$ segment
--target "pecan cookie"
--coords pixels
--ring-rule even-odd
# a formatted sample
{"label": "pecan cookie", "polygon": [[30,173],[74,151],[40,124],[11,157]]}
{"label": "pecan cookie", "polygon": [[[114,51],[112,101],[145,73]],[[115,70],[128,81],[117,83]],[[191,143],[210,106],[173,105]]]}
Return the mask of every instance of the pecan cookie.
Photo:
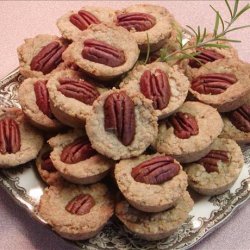
{"label": "pecan cookie", "polygon": [[[187,177],[180,164],[172,157],[158,154],[152,155],[142,155],[136,158],[129,159],[120,161],[115,167],[115,178],[120,190],[127,200],[131,205],[139,210],[147,212],[160,212],[169,208],[175,205],[177,201],[183,194],[187,187]],[[147,190],[147,195],[145,195],[145,190]]]}
{"label": "pecan cookie", "polygon": [[168,116],[181,106],[185,100],[187,95],[190,84],[188,78],[179,70],[178,66],[171,67],[165,63],[156,62],[146,65],[137,65],[129,74],[123,81],[120,85],[120,87],[125,89],[129,92],[134,93],[140,92],[148,99],[152,101],[153,106],[156,111],[158,118],[161,119]]}
{"label": "pecan cookie", "polygon": [[104,184],[99,183],[87,186],[68,185],[60,186],[51,186],[45,189],[37,209],[37,214],[50,225],[54,231],[64,238],[72,240],[84,240],[95,236],[105,225],[113,214],[114,210],[114,202],[107,188]]}
{"label": "pecan cookie", "polygon": [[51,111],[50,106],[49,96],[47,88],[47,78],[29,78],[24,80],[20,86],[18,90],[18,94],[19,102],[21,106],[23,111],[33,125],[40,129],[51,131],[57,130],[61,128],[62,124],[57,121]]}
{"label": "pecan cookie", "polygon": [[87,29],[90,25],[93,25],[103,23],[110,23],[114,22],[115,17],[115,13],[114,10],[106,8],[100,7],[87,7],[89,6],[81,8],[79,11],[70,11],[65,14],[57,20],[57,26],[59,29],[63,37],[70,40],[76,40],[82,35],[82,31]]}
{"label": "pecan cookie", "polygon": [[158,152],[171,155],[179,161],[184,163],[196,161],[208,153],[210,150],[212,142],[218,137],[222,130],[223,126],[223,122],[219,114],[215,109],[208,105],[197,102],[189,102],[184,102],[184,105],[173,116],[169,117],[166,121],[162,121],[159,127],[158,136],[153,146],[155,147]]}
{"label": "pecan cookie", "polygon": [[140,4],[131,6],[119,11],[116,11],[116,25],[121,26],[130,31],[132,35],[136,40],[141,51],[142,52],[147,52],[148,44],[149,43],[151,52],[160,49],[166,40],[170,37],[172,28],[171,23],[173,18],[169,12],[164,7],[152,5],[144,4]]}
{"label": "pecan cookie", "polygon": [[204,195],[217,195],[223,193],[231,187],[237,179],[240,173],[244,163],[244,158],[240,148],[234,140],[228,139],[216,139],[212,145],[211,150],[209,153],[198,161],[187,165],[184,169],[188,176],[188,182],[189,186],[197,192]]}
{"label": "pecan cookie", "polygon": [[48,142],[53,149],[50,155],[51,160],[55,167],[62,176],[67,180],[74,183],[81,184],[87,184],[94,183],[100,180],[108,174],[109,170],[114,166],[112,161],[97,153],[92,147],[86,135],[82,130],[75,130],[69,132],[65,134],[60,134],[48,140]]}
{"label": "pecan cookie", "polygon": [[63,59],[69,63],[73,62],[79,66],[83,71],[91,76],[104,80],[109,80],[118,76],[128,71],[133,67],[137,60],[139,55],[139,51],[138,46],[135,40],[129,32],[123,28],[112,25],[102,24],[90,26],[87,30],[83,31],[81,37],[76,41],[71,44],[63,54]]}
{"label": "pecan cookie", "polygon": [[250,65],[234,59],[222,59],[214,62],[208,63],[203,67],[199,68],[193,76],[191,83],[190,91],[194,97],[198,100],[202,102],[210,105],[218,109],[219,112],[227,112],[235,109],[239,107],[244,103],[244,99],[250,92]]}
{"label": "pecan cookie", "polygon": [[43,138],[38,131],[32,128],[28,123],[21,109],[15,108],[1,108],[0,113],[0,168],[7,168],[14,167],[18,165],[23,164],[35,158],[37,155],[43,144]]}
{"label": "pecan cookie", "polygon": [[63,39],[56,36],[42,34],[37,36],[33,38],[25,39],[25,43],[20,46],[17,50],[19,59],[20,67],[20,72],[23,76],[27,77],[42,77],[49,74],[54,72],[58,69],[65,67],[62,58],[62,54],[68,46],[67,42]]}
{"label": "pecan cookie", "polygon": [[156,138],[158,129],[157,124],[157,117],[149,100],[139,94],[130,94],[124,90],[113,89],[104,93],[94,102],[92,114],[87,118],[86,125],[86,131],[93,147],[100,153],[115,160],[127,158],[140,155]]}
{"label": "pecan cookie", "polygon": [[[157,213],[148,213],[140,211],[136,209],[129,205],[127,201],[123,200],[117,203],[115,209],[115,214],[124,224],[131,232],[146,240],[159,240],[167,237],[175,232],[187,219],[191,210],[192,210],[194,203],[187,191],[185,191],[177,202],[175,207],[165,211]],[[146,191],[145,189],[144,195]]]}

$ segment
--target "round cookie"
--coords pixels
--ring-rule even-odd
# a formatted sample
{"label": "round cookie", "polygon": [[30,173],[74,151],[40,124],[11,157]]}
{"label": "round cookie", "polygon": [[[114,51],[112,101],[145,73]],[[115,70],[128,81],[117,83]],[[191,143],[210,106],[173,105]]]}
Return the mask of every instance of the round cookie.
{"label": "round cookie", "polygon": [[151,241],[163,239],[174,233],[187,219],[190,211],[192,210],[194,203],[187,191],[185,191],[180,198],[177,203],[175,207],[165,211],[158,213],[148,213],[140,211],[136,209],[129,205],[127,201],[123,200],[117,203],[115,209],[115,214],[133,234],[134,233],[139,237],[143,239]]}
{"label": "round cookie", "polygon": [[0,113],[0,168],[6,168],[15,167],[18,165],[23,164],[35,158],[40,150],[43,144],[43,138],[41,134],[36,130],[29,125],[21,109],[15,108],[1,108]]}
{"label": "round cookie", "polygon": [[115,20],[115,15],[114,10],[106,8],[100,7],[93,7],[87,6],[82,8],[78,11],[70,11],[65,14],[58,19],[57,22],[57,26],[59,29],[63,37],[70,40],[76,40],[82,35],[82,31],[86,29],[91,25],[93,25],[101,23],[111,23]]}
{"label": "round cookie", "polygon": [[92,148],[88,139],[82,130],[75,130],[69,132],[65,134],[60,134],[48,140],[49,144],[53,149],[50,155],[51,160],[54,166],[63,177],[70,182],[78,184],[89,184],[94,183],[99,181],[107,175],[109,171],[113,166],[112,160],[108,159],[103,156],[99,154]]}
{"label": "round cookie", "polygon": [[91,76],[103,80],[109,80],[115,78],[128,71],[133,67],[137,60],[139,55],[139,51],[137,43],[130,33],[122,27],[118,27],[114,25],[102,24],[98,24],[89,27],[87,30],[83,31],[81,37],[76,41],[71,44],[63,54],[63,59],[67,62],[77,64],[82,71]]}
{"label": "round cookie", "polygon": [[[187,177],[180,164],[176,161],[172,157],[158,154],[152,155],[142,155],[136,158],[121,160],[115,167],[115,178],[120,190],[128,202],[137,209],[146,212],[160,212],[175,206],[177,201],[182,195],[187,187]],[[147,195],[145,195],[145,190],[147,190]]]}
{"label": "round cookie", "polygon": [[114,210],[114,202],[107,188],[104,184],[99,183],[88,186],[67,185],[61,186],[51,186],[45,189],[37,209],[37,214],[50,225],[54,231],[64,238],[72,240],[84,240],[95,236],[105,225],[113,214]]}
{"label": "round cookie", "polygon": [[177,109],[182,105],[186,98],[190,84],[188,78],[179,70],[178,66],[171,67],[165,63],[159,62],[155,62],[147,65],[137,65],[128,75],[123,81],[120,85],[120,87],[125,89],[129,92],[134,93],[140,92],[148,99],[153,101],[153,106],[156,111],[158,118],[161,119],[166,117],[170,115]]}
{"label": "round cookie", "polygon": [[139,155],[144,152],[147,147],[154,141],[157,135],[158,128],[157,123],[157,117],[149,100],[138,94],[130,94],[123,90],[113,89],[104,93],[94,102],[92,114],[87,118],[86,125],[86,131],[93,147],[100,153],[115,160],[128,158]]}
{"label": "round cookie", "polygon": [[234,140],[228,139],[216,139],[212,145],[211,150],[208,155],[207,155],[202,158],[197,162],[191,163],[187,165],[184,169],[188,176],[188,182],[189,186],[197,192],[204,195],[218,195],[228,190],[234,183],[237,179],[240,173],[244,163],[244,158],[240,148]]}
{"label": "round cookie", "polygon": [[159,126],[158,136],[153,146],[158,152],[170,155],[177,159],[177,161],[184,163],[196,161],[207,154],[210,150],[212,142],[218,137],[222,130],[223,126],[223,122],[218,112],[210,106],[199,102],[191,102],[189,101],[184,103],[177,113],[172,116],[166,121],[162,122]]}
{"label": "round cookie", "polygon": [[62,54],[68,45],[66,41],[56,36],[44,34],[40,34],[33,38],[25,39],[25,43],[18,47],[17,51],[20,65],[20,69],[19,70],[22,75],[27,78],[30,77],[42,77],[51,73],[53,73],[59,69],[65,68],[65,64],[63,62],[62,58]]}
{"label": "round cookie", "polygon": [[152,52],[161,48],[166,40],[170,37],[171,33],[172,26],[171,26],[173,18],[169,11],[163,7],[159,6],[152,5],[146,4],[137,4],[118,11],[116,11],[116,25],[121,26],[125,28],[130,31],[131,35],[135,38],[142,53],[147,52],[148,44],[150,45],[150,51]]}

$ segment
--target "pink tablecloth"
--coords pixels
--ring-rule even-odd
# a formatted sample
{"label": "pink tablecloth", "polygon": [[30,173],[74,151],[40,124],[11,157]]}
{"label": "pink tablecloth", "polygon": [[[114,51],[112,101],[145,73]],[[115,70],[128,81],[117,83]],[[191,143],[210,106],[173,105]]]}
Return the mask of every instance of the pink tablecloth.
{"label": "pink tablecloth", "polygon": [[[8,73],[18,66],[18,62],[16,52],[16,47],[22,43],[24,38],[32,37],[41,33],[59,34],[55,23],[57,18],[68,10],[77,9],[84,5],[108,6],[114,8],[120,8],[137,2],[135,1],[69,1],[54,2],[46,1],[42,2],[22,1],[0,1],[0,78],[4,77]],[[0,189],[0,249],[69,249],[68,243],[63,240],[48,229],[40,225],[31,218],[23,209],[19,208],[11,198],[7,195],[5,191]],[[249,206],[245,205],[226,224],[200,243],[193,249],[249,249],[250,235],[249,224],[250,226],[250,211]],[[214,22],[214,13],[209,8],[209,3],[221,10],[223,14],[227,14],[224,1],[147,1],[156,4],[166,6],[183,25],[190,25],[195,28],[198,25],[205,26],[212,30]],[[250,29],[235,32],[232,38],[243,40],[242,43],[234,45],[238,48],[240,57],[244,60],[250,62],[250,48],[249,37]],[[250,23],[250,13],[239,20],[239,25],[245,25]],[[249,1],[242,1],[243,5]]]}

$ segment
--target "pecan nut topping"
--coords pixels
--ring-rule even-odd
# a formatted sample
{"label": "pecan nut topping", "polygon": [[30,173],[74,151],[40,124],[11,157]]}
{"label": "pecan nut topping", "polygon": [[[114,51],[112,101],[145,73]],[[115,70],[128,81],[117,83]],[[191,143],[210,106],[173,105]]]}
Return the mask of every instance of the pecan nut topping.
{"label": "pecan nut topping", "polygon": [[135,181],[148,184],[160,184],[167,181],[171,179],[179,173],[180,169],[180,168],[179,164],[175,163],[173,158],[170,156],[157,156],[149,160],[143,162],[137,166],[132,169],[131,175],[134,179]]}
{"label": "pecan nut topping", "polygon": [[112,67],[117,67],[125,63],[125,56],[123,51],[108,44],[104,42],[93,39],[88,39],[84,41],[84,47],[82,51],[82,56],[83,58],[93,62],[106,65]]}
{"label": "pecan nut topping", "polygon": [[196,120],[195,117],[188,113],[178,112],[170,119],[170,124],[172,125],[174,129],[174,133],[178,138],[183,139],[187,139],[194,135],[197,135],[199,132],[199,128]]}
{"label": "pecan nut topping", "polygon": [[70,16],[70,22],[75,25],[78,29],[83,30],[87,29],[91,24],[98,24],[100,23],[99,19],[89,12],[85,10],[81,10],[76,14],[74,14]]}
{"label": "pecan nut topping", "polygon": [[115,133],[117,137],[122,143],[123,145],[127,146],[131,144],[134,138],[135,134],[135,109],[134,104],[131,98],[123,91],[121,92],[112,94],[107,97],[104,104],[104,124],[105,130]]}
{"label": "pecan nut topping", "polygon": [[153,101],[153,105],[154,109],[158,109],[161,110],[167,107],[168,104],[170,99],[171,93],[170,85],[169,84],[168,77],[166,73],[159,69],[157,69],[153,75],[150,70],[146,70],[142,75],[140,81],[140,90],[145,97]]}
{"label": "pecan nut topping", "polygon": [[0,153],[3,154],[9,153],[9,154],[18,152],[20,150],[21,146],[21,138],[20,133],[19,126],[15,120],[11,118],[5,118],[1,120],[0,121]]}
{"label": "pecan nut topping", "polygon": [[92,196],[88,194],[79,194],[70,201],[68,203],[65,208],[69,213],[77,215],[83,215],[89,213],[91,209],[95,204],[95,202]]}
{"label": "pecan nut topping", "polygon": [[82,137],[78,138],[74,141],[68,145],[64,148],[61,154],[61,161],[68,164],[74,164],[87,159],[96,154],[96,152],[92,147],[87,137]]}
{"label": "pecan nut topping", "polygon": [[213,172],[219,172],[218,167],[218,162],[221,161],[227,163],[225,162],[229,162],[228,153],[227,151],[219,150],[211,150],[207,155],[199,160],[198,163],[204,166],[204,167],[208,173]]}
{"label": "pecan nut topping", "polygon": [[117,25],[121,26],[127,29],[128,30],[134,30],[138,32],[145,31],[150,29],[156,24],[156,20],[154,16],[150,15],[151,14],[136,12],[132,12],[134,13],[129,13],[121,14],[117,16]]}
{"label": "pecan nut topping", "polygon": [[65,78],[60,78],[59,81],[61,85],[58,87],[58,91],[60,91],[64,96],[68,97],[73,98],[88,105],[92,105],[93,103],[97,98],[100,94],[96,88],[96,87],[84,80],[79,79]]}
{"label": "pecan nut topping", "polygon": [[68,46],[64,45],[60,45],[60,43],[56,41],[53,41],[42,48],[39,53],[35,56],[33,58],[30,65],[31,69],[31,70],[40,71],[44,74],[48,74],[49,73],[57,67],[62,61],[62,54],[66,48]]}
{"label": "pecan nut topping", "polygon": [[52,119],[53,119],[53,115],[50,108],[49,98],[49,94],[46,86],[47,82],[48,81],[42,80],[38,80],[40,81],[35,82],[34,86],[34,90],[36,98],[36,103],[40,111],[47,116]]}
{"label": "pecan nut topping", "polygon": [[41,157],[41,169],[48,171],[50,173],[55,172],[57,171],[53,164],[52,160],[50,159],[50,155],[51,151],[48,151],[44,153]]}
{"label": "pecan nut topping", "polygon": [[244,104],[239,108],[229,113],[228,117],[232,124],[238,129],[242,131],[247,133],[250,132],[250,105],[248,104]]}
{"label": "pecan nut topping", "polygon": [[237,79],[235,75],[230,73],[210,73],[212,74],[208,74],[200,76],[193,80],[191,84],[191,88],[195,91],[201,94],[208,94],[215,95],[220,94],[227,90],[230,86],[237,82]]}
{"label": "pecan nut topping", "polygon": [[221,59],[225,58],[225,57],[216,51],[203,48],[198,48],[195,50],[199,53],[195,56],[193,57],[196,59],[191,59],[189,62],[189,66],[193,68],[199,68],[203,65],[209,62],[212,62]]}

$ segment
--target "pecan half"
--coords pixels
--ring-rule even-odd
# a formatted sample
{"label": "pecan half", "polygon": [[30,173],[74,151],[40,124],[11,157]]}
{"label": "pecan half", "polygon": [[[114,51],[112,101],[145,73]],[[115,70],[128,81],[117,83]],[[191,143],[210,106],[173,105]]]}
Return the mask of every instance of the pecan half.
{"label": "pecan half", "polygon": [[100,94],[96,88],[96,87],[84,80],[79,79],[65,78],[60,78],[59,81],[61,85],[58,87],[58,91],[59,91],[64,95],[67,97],[73,98],[88,105],[92,105],[93,103],[97,98]]}
{"label": "pecan half", "polygon": [[200,76],[193,80],[191,84],[191,88],[195,91],[201,94],[208,94],[215,95],[223,93],[228,88],[232,85],[237,82],[237,78],[234,74],[226,73],[210,73],[212,74],[208,74]]}
{"label": "pecan half", "polygon": [[35,82],[34,86],[34,90],[36,98],[36,103],[40,111],[47,116],[52,119],[53,119],[53,115],[50,108],[49,99],[49,94],[46,86],[47,82],[48,81],[42,80],[38,80],[40,81]]}
{"label": "pecan half", "polygon": [[134,179],[135,181],[148,184],[160,184],[167,181],[171,179],[179,173],[180,168],[179,164],[175,163],[174,164],[174,159],[170,156],[157,156],[149,160],[143,162],[137,166],[132,169],[131,175]]}
{"label": "pecan half", "polygon": [[219,172],[218,167],[218,162],[220,161],[225,162],[229,162],[228,153],[227,151],[219,150],[211,150],[207,155],[199,160],[198,163],[204,166],[204,167],[208,173],[213,172]]}
{"label": "pecan half", "polygon": [[82,56],[83,58],[93,62],[103,64],[112,67],[116,67],[121,65],[124,64],[125,60],[125,56],[123,51],[108,44],[104,42],[93,39],[88,39],[84,41],[84,47],[82,51]]}
{"label": "pecan half", "polygon": [[62,61],[62,54],[66,48],[66,45],[60,45],[60,43],[56,41],[53,41],[47,45],[42,48],[36,56],[34,56],[30,64],[31,70],[40,71],[45,74],[49,73],[57,67]]}
{"label": "pecan half", "polygon": [[123,145],[127,146],[131,144],[134,138],[135,134],[135,109],[134,104],[131,98],[123,91],[122,92],[110,94],[106,99],[104,105],[104,126],[106,131],[110,131],[116,134],[117,138],[121,141]]}
{"label": "pecan half", "polygon": [[51,151],[48,151],[44,153],[41,157],[41,169],[48,171],[50,173],[55,172],[57,171],[53,164],[52,160],[50,159],[50,155]]}
{"label": "pecan half", "polygon": [[244,104],[239,108],[229,113],[228,117],[232,124],[238,129],[244,132],[250,132],[250,105],[248,104]]}
{"label": "pecan half", "polygon": [[189,66],[193,68],[199,68],[204,64],[209,63],[207,62],[212,62],[221,59],[225,58],[224,57],[224,55],[222,55],[216,51],[203,48],[197,48],[196,50],[199,54],[195,56],[194,55],[195,59],[193,59],[189,60]]}
{"label": "pecan half", "polygon": [[79,194],[70,201],[68,203],[65,208],[69,213],[77,215],[83,215],[89,213],[91,209],[95,204],[95,202],[92,196],[88,194]]}
{"label": "pecan half", "polygon": [[71,23],[75,25],[78,29],[83,30],[87,29],[91,24],[96,24],[100,23],[99,19],[89,12],[85,10],[81,10],[76,14],[71,15],[69,19]]}
{"label": "pecan half", "polygon": [[170,119],[170,124],[172,125],[174,129],[174,133],[178,138],[183,139],[187,139],[194,135],[197,135],[199,132],[199,128],[196,120],[195,117],[188,113],[178,112]]}
{"label": "pecan half", "polygon": [[73,142],[66,146],[63,150],[61,154],[61,161],[68,164],[72,164],[77,163],[81,161],[85,160],[96,154],[96,151],[92,148],[90,143],[87,137],[81,137],[79,138],[78,138]]}
{"label": "pecan half", "polygon": [[155,17],[151,15],[146,13],[134,12],[133,13],[129,13],[121,14],[117,16],[117,25],[121,26],[127,29],[128,30],[134,30],[139,32],[141,31],[145,31],[152,28],[156,23],[156,21]]}
{"label": "pecan half", "polygon": [[2,154],[11,153],[15,153],[19,151],[21,146],[21,140],[19,126],[15,120],[10,118],[5,118],[1,120],[0,121],[0,153]]}
{"label": "pecan half", "polygon": [[150,70],[146,70],[142,75],[140,81],[140,90],[143,95],[147,98],[153,101],[153,105],[154,109],[158,109],[161,110],[167,107],[168,104],[170,99],[171,93],[170,85],[169,84],[168,77],[165,72],[159,69],[157,69],[153,75]]}

